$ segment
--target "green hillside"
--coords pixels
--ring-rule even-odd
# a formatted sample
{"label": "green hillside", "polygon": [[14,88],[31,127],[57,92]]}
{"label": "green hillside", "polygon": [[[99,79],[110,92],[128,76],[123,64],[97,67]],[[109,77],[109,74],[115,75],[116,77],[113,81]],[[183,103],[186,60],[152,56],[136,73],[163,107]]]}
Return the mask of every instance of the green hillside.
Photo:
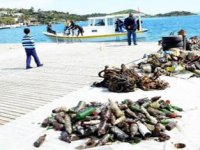
{"label": "green hillside", "polygon": [[[94,13],[85,15],[71,14],[68,12],[62,12],[53,10],[49,11],[44,11],[40,9],[36,10],[32,7],[29,9],[25,9],[21,8],[21,9],[0,8],[0,24],[7,25],[18,23],[29,24],[46,24],[50,22],[55,23],[63,22],[67,19],[77,21],[83,21],[87,20],[88,17],[95,17],[108,15],[125,14],[134,13],[138,13],[138,11],[132,9],[128,9],[111,13],[105,14],[107,13]],[[163,14],[152,15],[146,14],[142,12],[144,18],[145,17],[156,17],[175,16],[181,16],[194,15],[198,15],[193,13],[185,11],[174,11],[172,12],[171,12]]]}
{"label": "green hillside", "polygon": [[138,13],[138,11],[132,9],[129,9],[125,10],[119,11],[111,13],[110,14],[110,15],[123,14],[136,13]]}
{"label": "green hillside", "polygon": [[184,16],[193,15],[197,15],[197,14],[185,11],[172,11],[172,12],[161,14],[156,14],[155,17],[159,17],[172,16]]}

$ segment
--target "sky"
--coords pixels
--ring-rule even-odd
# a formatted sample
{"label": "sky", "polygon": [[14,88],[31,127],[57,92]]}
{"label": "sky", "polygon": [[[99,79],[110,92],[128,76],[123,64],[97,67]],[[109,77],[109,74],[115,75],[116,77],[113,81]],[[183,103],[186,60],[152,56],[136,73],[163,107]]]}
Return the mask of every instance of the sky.
{"label": "sky", "polygon": [[78,14],[101,13],[109,13],[127,9],[133,9],[137,10],[139,8],[141,12],[143,12],[147,14],[151,14],[166,13],[172,11],[181,11],[200,12],[200,0],[0,0],[0,7],[7,8],[29,8],[32,6],[36,10],[40,8],[40,9],[45,10],[54,10],[61,11]]}

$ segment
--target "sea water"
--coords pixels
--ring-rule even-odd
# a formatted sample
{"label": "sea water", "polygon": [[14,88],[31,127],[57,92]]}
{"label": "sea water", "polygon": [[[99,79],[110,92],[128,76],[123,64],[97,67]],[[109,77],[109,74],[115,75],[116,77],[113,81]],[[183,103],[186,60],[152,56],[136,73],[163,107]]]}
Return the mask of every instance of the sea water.
{"label": "sea water", "polygon": [[[156,42],[162,38],[162,36],[166,36],[170,34],[173,31],[175,35],[180,29],[185,29],[187,33],[187,37],[196,36],[200,36],[200,15],[196,15],[198,16],[188,16],[168,17],[148,18],[142,18],[143,22],[142,24],[143,28],[149,29],[147,30],[149,31],[145,33],[143,37],[139,39],[139,41],[150,42]],[[4,29],[0,29],[0,43],[21,43],[21,40],[23,36],[23,31],[24,27],[19,27],[21,28]],[[46,25],[40,25],[38,26],[33,26],[29,27],[31,30],[31,34],[34,38],[35,42],[45,42],[47,43],[52,41],[42,33],[46,31]],[[56,32],[63,32],[64,28],[64,24],[53,24],[52,26],[55,31],[56,29]],[[86,22],[78,22],[76,23],[82,26],[86,26],[88,22],[84,21]]]}

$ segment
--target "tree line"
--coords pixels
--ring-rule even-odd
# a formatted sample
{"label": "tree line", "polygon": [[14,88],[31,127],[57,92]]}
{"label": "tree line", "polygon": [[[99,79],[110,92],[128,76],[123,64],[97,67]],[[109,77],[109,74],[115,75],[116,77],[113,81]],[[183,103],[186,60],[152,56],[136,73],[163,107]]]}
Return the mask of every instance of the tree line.
{"label": "tree line", "polygon": [[[56,23],[63,22],[67,19],[77,21],[83,21],[87,20],[88,17],[95,17],[109,15],[119,14],[138,13],[138,11],[131,9],[124,10],[112,13],[107,14],[105,13],[95,13],[84,15],[71,14],[68,12],[62,12],[53,10],[51,11],[44,11],[40,9],[36,10],[32,7],[29,9],[22,9],[24,8],[19,9],[1,8],[0,9],[0,24],[6,24],[24,23],[24,24],[28,22],[36,22],[39,24],[46,24],[50,22],[52,23]],[[171,16],[190,15],[195,15],[194,13],[182,11],[173,11],[175,12],[171,12],[164,14],[160,14],[154,15],[154,16],[142,13],[144,16],[149,17],[156,17]]]}
{"label": "tree line", "polygon": [[32,21],[37,22],[40,24],[46,24],[50,22],[55,23],[62,22],[68,19],[76,21],[83,21],[87,20],[88,17],[94,17],[107,15],[104,13],[96,13],[85,15],[70,14],[69,12],[51,11],[44,11],[40,9],[36,10],[32,7],[29,9],[16,9],[4,8],[0,8],[0,24],[9,24],[20,23],[24,23]]}

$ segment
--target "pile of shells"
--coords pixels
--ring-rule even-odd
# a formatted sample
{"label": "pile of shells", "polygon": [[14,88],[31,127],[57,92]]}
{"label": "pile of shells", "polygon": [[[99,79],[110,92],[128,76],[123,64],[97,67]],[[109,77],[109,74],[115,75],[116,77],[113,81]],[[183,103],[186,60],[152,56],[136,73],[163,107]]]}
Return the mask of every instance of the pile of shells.
{"label": "pile of shells", "polygon": [[109,69],[108,65],[104,67],[106,68],[98,73],[99,77],[103,78],[103,81],[99,82],[95,82],[94,81],[93,86],[98,87],[103,87],[108,88],[109,91],[121,93],[119,92],[130,92],[135,90],[135,88],[139,88],[143,90],[148,90],[155,89],[162,90],[168,87],[168,83],[158,79],[160,75],[158,72],[156,72],[151,76],[144,75],[144,76],[139,75],[134,69],[125,68],[127,67],[123,64],[122,63],[121,68],[115,68]]}
{"label": "pile of shells", "polygon": [[[85,144],[78,146],[77,149],[83,149],[85,148],[110,144],[117,141],[133,143],[137,143],[143,140],[146,140],[150,138],[153,138],[158,141],[165,141],[171,138],[165,132],[165,130],[171,130],[176,127],[177,123],[176,118],[182,117],[177,113],[184,110],[182,108],[172,105],[169,100],[163,100],[159,95],[150,99],[148,98],[143,98],[136,101],[135,102],[129,99],[122,101],[122,103],[115,102],[111,100],[107,103],[89,102],[91,103],[87,104],[83,101],[79,101],[78,106],[68,109],[65,107],[60,107],[53,110],[51,116],[46,118],[42,123],[41,126],[45,128],[52,128],[57,131],[61,131],[60,140],[70,143],[75,140],[83,139],[87,138],[88,139]],[[46,134],[38,138],[34,143],[34,147],[39,147],[45,140]]]}

